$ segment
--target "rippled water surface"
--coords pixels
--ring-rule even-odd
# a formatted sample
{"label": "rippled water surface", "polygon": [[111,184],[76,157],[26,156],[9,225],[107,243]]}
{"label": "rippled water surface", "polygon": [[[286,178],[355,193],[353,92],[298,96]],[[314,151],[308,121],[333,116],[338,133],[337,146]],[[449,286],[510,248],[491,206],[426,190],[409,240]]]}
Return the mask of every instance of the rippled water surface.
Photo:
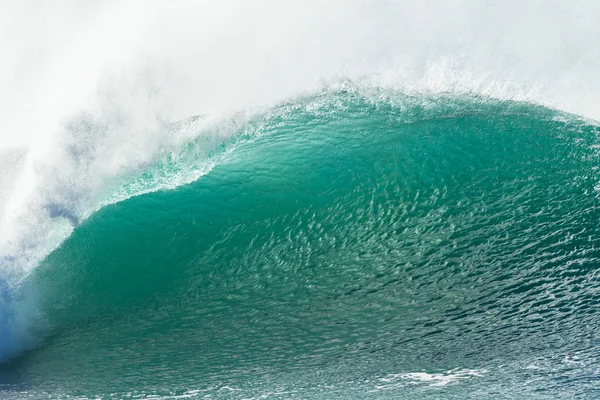
{"label": "rippled water surface", "polygon": [[[345,91],[293,101],[239,126],[237,134],[207,155],[215,161],[214,169],[194,183],[172,190],[145,194],[101,209],[84,222],[25,282],[22,297],[35,292],[39,309],[37,347],[0,368],[0,395],[4,398],[192,398],[535,398],[600,397],[598,356],[600,350],[599,321],[600,202],[598,198],[599,128],[579,119],[534,105],[469,98],[372,98]],[[179,153],[152,166],[133,183],[200,166],[192,141]]]}

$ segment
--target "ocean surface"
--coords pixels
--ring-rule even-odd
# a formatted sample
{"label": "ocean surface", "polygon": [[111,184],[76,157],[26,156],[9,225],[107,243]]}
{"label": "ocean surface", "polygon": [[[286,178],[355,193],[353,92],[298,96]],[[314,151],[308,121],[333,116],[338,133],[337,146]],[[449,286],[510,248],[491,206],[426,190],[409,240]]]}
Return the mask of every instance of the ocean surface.
{"label": "ocean surface", "polygon": [[[591,120],[524,101],[497,100],[486,96],[367,91],[351,87],[295,97],[256,113],[235,115],[206,126],[206,116],[191,117],[165,127],[169,132],[204,130],[212,135],[192,135],[139,168],[107,181],[86,206],[87,214],[50,200],[43,206],[57,244],[39,259],[28,255],[40,243],[21,244],[21,255],[37,265],[26,274],[14,273],[19,257],[5,257],[0,283],[0,395],[1,399],[169,399],[192,398],[254,399],[441,399],[600,398],[600,199],[599,194],[600,126]],[[86,149],[74,147],[73,154],[83,154]]]}

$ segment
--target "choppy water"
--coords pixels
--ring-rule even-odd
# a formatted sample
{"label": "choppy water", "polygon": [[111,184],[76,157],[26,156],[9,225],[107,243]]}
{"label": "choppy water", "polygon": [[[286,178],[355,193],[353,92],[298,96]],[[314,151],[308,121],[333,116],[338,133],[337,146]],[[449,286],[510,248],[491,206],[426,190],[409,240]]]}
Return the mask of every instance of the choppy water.
{"label": "choppy water", "polygon": [[[600,243],[598,182],[600,127],[580,118],[536,105],[475,97],[386,95],[370,96],[349,90],[296,99],[252,117],[225,123],[233,134],[208,149],[196,138],[106,190],[108,198],[176,182],[183,172],[199,171],[190,184],[137,196],[101,208],[77,226],[71,236],[43,260],[15,292],[5,291],[3,319],[16,320],[27,299],[35,298],[34,322],[28,332],[35,347],[0,367],[0,395],[4,398],[293,398],[595,398],[600,396],[599,351]],[[68,225],[70,218],[60,212],[52,217]]]}

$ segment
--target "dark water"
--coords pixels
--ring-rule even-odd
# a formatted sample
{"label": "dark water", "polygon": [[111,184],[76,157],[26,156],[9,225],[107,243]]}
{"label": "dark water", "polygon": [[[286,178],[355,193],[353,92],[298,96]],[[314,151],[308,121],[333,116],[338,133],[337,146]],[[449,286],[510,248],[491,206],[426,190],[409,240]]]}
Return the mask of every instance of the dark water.
{"label": "dark water", "polygon": [[[35,293],[39,309],[38,347],[0,367],[1,398],[326,398],[600,398],[600,330],[600,201],[598,197],[599,127],[536,105],[471,98],[417,98],[375,99],[353,93],[339,92],[295,101],[250,121],[209,157],[220,155],[216,167],[196,182],[173,190],[145,194],[101,209],[78,227],[72,235],[37,268],[24,285],[23,293]],[[175,169],[168,160],[156,165]]]}

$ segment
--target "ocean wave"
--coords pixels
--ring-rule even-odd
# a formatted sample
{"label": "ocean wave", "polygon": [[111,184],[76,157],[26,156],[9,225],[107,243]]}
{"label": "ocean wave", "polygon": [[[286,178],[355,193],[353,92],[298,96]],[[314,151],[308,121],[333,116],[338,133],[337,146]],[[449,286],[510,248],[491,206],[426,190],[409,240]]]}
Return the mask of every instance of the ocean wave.
{"label": "ocean wave", "polygon": [[[560,388],[575,394],[577,379],[591,379],[590,368],[562,362],[569,353],[588,366],[595,350],[588,340],[595,325],[597,243],[597,126],[581,118],[537,105],[462,95],[417,96],[350,86],[294,99],[270,109],[213,120],[203,115],[167,126],[175,133],[185,131],[185,139],[135,168],[103,182],[98,196],[77,195],[77,207],[43,211],[65,233],[13,291],[4,289],[3,326],[22,326],[18,338],[29,331],[29,344],[42,346],[5,365],[17,376],[5,383],[19,386],[28,375],[33,387],[58,387],[74,395],[81,382],[63,379],[83,372],[91,394],[121,396],[111,360],[119,359],[118,380],[140,389],[140,397],[154,392],[143,389],[149,372],[160,368],[163,387],[198,387],[196,381],[246,390],[261,380],[298,393],[320,387],[329,399],[336,393],[369,393],[392,375],[400,378],[376,396],[410,394],[424,388],[414,380],[432,379],[427,388],[490,395],[506,377],[502,365],[513,368],[513,386],[525,391],[530,383],[521,365],[538,356],[549,360],[538,389],[557,379],[574,379]],[[307,375],[307,387],[289,383],[290,377]],[[4,341],[5,357],[24,346]],[[467,371],[489,371],[479,376]]]}

